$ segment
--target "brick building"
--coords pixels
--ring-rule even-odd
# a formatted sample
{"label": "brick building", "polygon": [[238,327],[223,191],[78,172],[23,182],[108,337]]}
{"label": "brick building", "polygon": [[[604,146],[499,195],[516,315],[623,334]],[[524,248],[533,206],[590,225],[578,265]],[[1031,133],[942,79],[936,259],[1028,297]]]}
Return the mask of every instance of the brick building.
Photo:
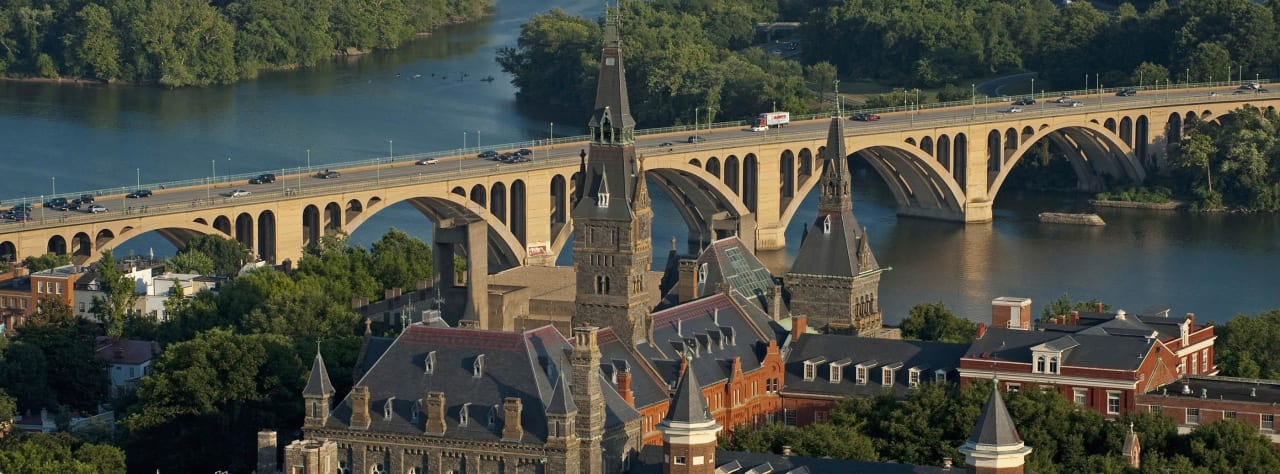
{"label": "brick building", "polygon": [[1102,304],[1098,302],[1093,313],[1076,311],[1054,318],[1049,322],[1039,326],[1042,330],[1051,332],[1143,336],[1157,339],[1176,354],[1179,360],[1179,374],[1192,375],[1216,375],[1218,371],[1214,358],[1213,346],[1216,339],[1213,325],[1208,324],[1196,325],[1194,314],[1188,313],[1183,317],[1169,317],[1169,309],[1153,308],[1136,315],[1128,315],[1123,309],[1110,314],[1103,311]]}
{"label": "brick building", "polygon": [[1233,419],[1255,427],[1274,444],[1280,445],[1280,435],[1277,431],[1276,419],[1280,416],[1280,381],[1226,377],[1189,376],[1160,390],[1137,396],[1137,410],[1162,414],[1176,422],[1180,433],[1187,433],[1198,426],[1227,419]]}
{"label": "brick building", "polygon": [[43,298],[53,298],[61,300],[70,307],[74,307],[75,295],[75,284],[84,273],[84,268],[74,265],[67,265],[29,274],[21,267],[11,267],[11,271],[0,275],[0,326],[0,333],[10,334],[22,325],[26,318],[37,311],[38,301]]}

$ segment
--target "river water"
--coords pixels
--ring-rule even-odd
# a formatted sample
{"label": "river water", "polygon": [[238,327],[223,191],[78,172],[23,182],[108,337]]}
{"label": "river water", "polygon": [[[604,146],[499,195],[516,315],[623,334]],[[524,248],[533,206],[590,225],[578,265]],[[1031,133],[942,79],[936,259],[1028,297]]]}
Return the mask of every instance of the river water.
{"label": "river water", "polygon": [[[480,143],[505,143],[549,136],[553,124],[517,110],[512,86],[493,60],[497,48],[514,44],[523,21],[553,5],[570,12],[597,15],[602,4],[587,0],[500,0],[496,15],[472,24],[451,26],[401,48],[304,70],[267,72],[258,79],[224,87],[172,90],[144,87],[0,82],[0,199],[134,184],[306,166],[309,154],[312,168],[360,158],[450,149]],[[971,320],[987,320],[992,297],[1023,296],[1035,299],[1035,308],[1066,292],[1074,299],[1098,298],[1131,312],[1162,304],[1176,313],[1195,312],[1203,320],[1219,321],[1280,306],[1280,219],[1273,215],[1213,215],[1102,211],[1109,226],[1098,228],[1038,224],[1036,212],[1077,207],[1079,202],[1050,197],[1005,195],[997,199],[994,223],[971,225],[896,217],[892,196],[874,174],[855,175],[855,211],[881,264],[892,268],[883,278],[881,296],[886,322],[897,323],[915,303],[940,301]],[[429,240],[431,223],[403,202],[376,215],[352,235],[352,242],[366,246],[392,226]],[[654,189],[656,269],[665,264],[668,238],[687,234],[671,202]],[[797,252],[801,229],[816,213],[816,196],[811,194],[787,231],[788,249],[761,256],[779,273]],[[121,252],[172,254],[174,248],[156,235],[143,235],[123,244]],[[558,136],[582,133],[585,118],[554,127]],[[497,81],[479,81],[491,74]]]}

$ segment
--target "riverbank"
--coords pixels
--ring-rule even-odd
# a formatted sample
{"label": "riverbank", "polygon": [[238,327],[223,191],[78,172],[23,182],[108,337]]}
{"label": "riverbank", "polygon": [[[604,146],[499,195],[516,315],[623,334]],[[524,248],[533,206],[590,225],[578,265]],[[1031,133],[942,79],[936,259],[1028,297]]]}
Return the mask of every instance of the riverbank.
{"label": "riverbank", "polygon": [[1185,209],[1189,207],[1186,202],[1173,200],[1166,202],[1147,202],[1131,201],[1109,200],[1089,200],[1090,204],[1096,207],[1123,208],[1134,209],[1159,210],[1174,210]]}

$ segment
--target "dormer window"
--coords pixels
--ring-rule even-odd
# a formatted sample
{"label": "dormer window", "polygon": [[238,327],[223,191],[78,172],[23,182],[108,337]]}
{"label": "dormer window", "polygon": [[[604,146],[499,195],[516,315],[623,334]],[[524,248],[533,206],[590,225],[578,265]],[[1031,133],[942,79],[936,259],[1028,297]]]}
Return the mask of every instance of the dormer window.
{"label": "dormer window", "polygon": [[429,375],[433,374],[436,361],[436,351],[430,351],[426,356],[424,362],[424,374]]}
{"label": "dormer window", "polygon": [[480,378],[483,374],[484,358],[484,354],[478,355],[473,363],[473,378]]}
{"label": "dormer window", "polygon": [[411,413],[410,422],[415,424],[418,420],[418,417],[420,409],[419,409],[423,404],[423,399],[418,399],[414,404]]}
{"label": "dormer window", "polygon": [[878,361],[866,361],[857,365],[855,375],[855,383],[859,385],[867,385],[869,378],[869,373],[870,369],[878,365]]}
{"label": "dormer window", "polygon": [[1055,352],[1034,352],[1033,358],[1034,362],[1033,369],[1033,373],[1044,374],[1060,374],[1060,369],[1061,353]]}
{"label": "dormer window", "polygon": [[459,427],[463,427],[467,426],[469,417],[468,414],[471,402],[468,402],[463,404],[460,410],[459,415]]}
{"label": "dormer window", "polygon": [[823,234],[830,234],[831,230],[831,215],[826,215],[823,220]]}
{"label": "dormer window", "polygon": [[943,383],[947,382],[947,371],[944,369],[938,369],[934,371],[934,379],[935,383]]}
{"label": "dormer window", "polygon": [[393,411],[395,397],[390,397],[385,403],[383,408],[384,414],[384,420],[391,420],[394,410]]}
{"label": "dormer window", "polygon": [[804,381],[813,381],[816,379],[817,369],[820,365],[826,362],[826,358],[821,356],[804,361]]}
{"label": "dormer window", "polygon": [[1059,374],[1059,357],[1054,356],[1049,359],[1049,373],[1054,374]]}
{"label": "dormer window", "polygon": [[900,369],[903,365],[903,362],[897,362],[887,365],[882,368],[882,386],[892,386],[894,382],[896,370]]}
{"label": "dormer window", "polygon": [[920,374],[924,371],[924,367],[914,367],[909,370],[909,378],[908,383],[909,387],[914,388],[918,387],[921,383],[921,379]]}
{"label": "dormer window", "polygon": [[698,283],[705,282],[707,280],[708,270],[708,263],[703,263],[699,266],[698,275]]}
{"label": "dormer window", "polygon": [[846,358],[831,363],[829,366],[829,383],[840,383],[843,379],[843,369],[851,363],[851,359]]}
{"label": "dormer window", "polygon": [[487,427],[491,429],[495,428],[497,420],[497,415],[498,405],[490,406],[487,416]]}

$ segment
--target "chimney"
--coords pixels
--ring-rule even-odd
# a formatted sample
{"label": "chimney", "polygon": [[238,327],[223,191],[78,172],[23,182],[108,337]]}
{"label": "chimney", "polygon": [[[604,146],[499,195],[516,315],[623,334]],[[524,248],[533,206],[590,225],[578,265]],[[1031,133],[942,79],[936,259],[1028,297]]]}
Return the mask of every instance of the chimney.
{"label": "chimney", "polygon": [[791,337],[792,343],[796,342],[807,329],[807,316],[803,315],[793,316],[792,320]]}
{"label": "chimney", "polygon": [[505,397],[503,404],[504,418],[502,436],[502,441],[519,441],[523,435],[523,430],[521,424],[522,400],[517,397]]}
{"label": "chimney", "polygon": [[257,444],[258,448],[257,461],[257,472],[264,473],[275,473],[276,469],[278,456],[277,441],[277,432],[269,430],[266,430],[257,432]]}
{"label": "chimney", "polygon": [[1096,302],[1095,303],[1095,312],[1098,313],[1103,313],[1104,311],[1104,304],[1100,301]]}
{"label": "chimney", "polygon": [[1031,310],[1032,299],[1017,297],[998,297],[992,300],[991,327],[995,327],[1026,330],[1030,330]]}
{"label": "chimney", "polygon": [[983,323],[978,323],[976,327],[976,339],[981,339],[984,337],[987,330],[987,326]]}
{"label": "chimney", "polygon": [[701,283],[698,279],[698,266],[696,261],[691,259],[680,259],[678,262],[678,273],[677,288],[678,302],[683,303],[698,298],[698,294],[697,289]]}
{"label": "chimney", "polygon": [[1077,310],[1073,310],[1070,314],[1070,324],[1074,325],[1078,324],[1079,320],[1079,311]]}
{"label": "chimney", "polygon": [[445,419],[445,406],[446,400],[443,392],[427,392],[426,406],[427,420],[425,427],[425,433],[432,435],[442,435],[446,432]]}
{"label": "chimney", "polygon": [[1188,327],[1190,328],[1194,328],[1195,321],[1195,317],[1194,313],[1189,312],[1186,314],[1186,318],[1189,322]]}
{"label": "chimney", "polygon": [[634,407],[634,396],[631,389],[631,375],[629,369],[625,365],[622,369],[616,372],[618,393],[630,406]]}
{"label": "chimney", "polygon": [[429,279],[421,279],[416,282],[416,290],[425,290],[431,288],[432,281]]}
{"label": "chimney", "polygon": [[951,469],[953,465],[953,461],[951,457],[948,456],[943,458],[942,467],[945,469]]}
{"label": "chimney", "polygon": [[349,396],[352,412],[350,420],[350,427],[353,429],[367,430],[370,424],[369,403],[369,387],[359,385],[352,388]]}

